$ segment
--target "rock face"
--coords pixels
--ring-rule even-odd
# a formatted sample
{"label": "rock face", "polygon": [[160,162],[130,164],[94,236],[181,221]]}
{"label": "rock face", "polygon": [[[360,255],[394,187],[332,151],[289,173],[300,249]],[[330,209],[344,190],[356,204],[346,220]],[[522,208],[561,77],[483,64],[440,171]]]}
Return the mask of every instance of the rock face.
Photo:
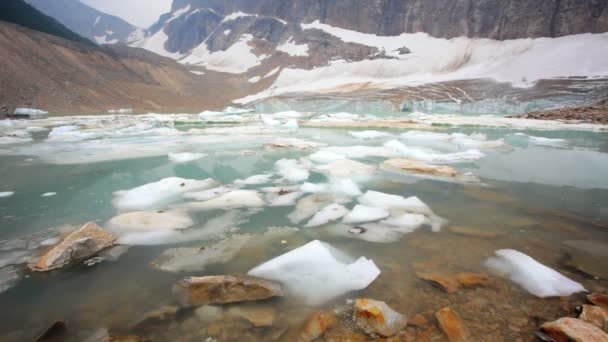
{"label": "rock face", "polygon": [[458,36],[481,37],[497,39],[507,39],[533,37],[551,37],[590,32],[604,32],[608,30],[608,4],[604,1],[590,1],[564,0],[548,2],[542,2],[531,0],[506,2],[499,0],[378,0],[361,1],[353,0],[332,1],[318,0],[298,0],[286,2],[281,0],[175,0],[173,6],[174,11],[190,4],[194,7],[211,8],[220,13],[230,13],[239,11],[277,17],[290,22],[309,22],[317,20],[334,26],[382,35],[397,35],[404,33],[426,32],[434,36],[449,38]]}
{"label": "rock face", "polygon": [[48,271],[60,268],[76,261],[84,260],[113,245],[117,237],[115,237],[100,227],[94,222],[89,222],[79,229],[69,234],[59,243],[41,257],[36,264],[29,266],[33,271]]}
{"label": "rock face", "polygon": [[369,333],[374,333],[385,337],[389,337],[395,335],[407,325],[407,317],[393,310],[385,302],[362,298],[355,301],[354,314],[356,321],[360,328]]}
{"label": "rock face", "polygon": [[604,342],[608,341],[608,334],[597,327],[580,319],[565,317],[552,322],[549,322],[542,325],[541,330],[550,336],[558,342],[568,342],[566,341],[583,342],[591,341],[598,342]]}
{"label": "rock face", "polygon": [[190,277],[178,282],[174,289],[180,303],[184,306],[197,306],[209,304],[223,304],[248,301],[262,300],[283,295],[282,287],[276,283],[256,278],[239,276],[222,275],[220,276]]}
{"label": "rock face", "polygon": [[117,17],[101,12],[77,0],[55,0],[51,1],[43,0],[27,0],[25,1],[42,12],[56,19],[72,31],[80,35],[100,44],[126,43],[143,38],[144,34],[144,30],[138,28]]}
{"label": "rock face", "polygon": [[436,312],[435,316],[437,319],[441,328],[444,332],[448,338],[449,342],[463,342],[468,341],[469,335],[468,329],[467,329],[459,315],[448,307],[446,307]]}

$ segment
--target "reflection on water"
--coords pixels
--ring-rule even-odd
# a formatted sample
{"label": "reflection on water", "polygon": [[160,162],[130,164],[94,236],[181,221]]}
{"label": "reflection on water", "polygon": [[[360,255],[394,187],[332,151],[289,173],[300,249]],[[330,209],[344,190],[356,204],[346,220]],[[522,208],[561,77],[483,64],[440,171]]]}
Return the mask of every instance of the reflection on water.
{"label": "reflection on water", "polygon": [[[177,245],[133,246],[115,262],[106,262],[90,267],[80,266],[48,273],[29,273],[14,287],[0,294],[0,341],[31,340],[54,321],[66,321],[71,340],[82,341],[104,329],[127,334],[137,333],[157,341],[200,341],[208,337],[237,341],[295,340],[308,316],[318,309],[289,296],[249,305],[230,305],[218,311],[193,309],[183,310],[173,319],[139,324],[148,312],[176,304],[171,289],[175,282],[189,275],[244,274],[255,266],[315,239],[324,241],[354,257],[365,256],[373,260],[383,273],[366,289],[346,295],[324,304],[321,309],[343,304],[346,298],[367,297],[387,302],[393,309],[411,317],[421,313],[430,322],[416,329],[430,340],[445,340],[444,336],[434,321],[433,313],[447,305],[458,312],[470,329],[476,341],[528,340],[541,323],[567,315],[582,301],[583,293],[564,298],[536,298],[505,278],[493,277],[490,285],[465,289],[449,294],[417,277],[416,272],[421,270],[449,274],[468,272],[490,273],[482,263],[498,249],[516,249],[569,277],[594,292],[608,292],[608,282],[598,265],[606,265],[608,257],[587,244],[573,241],[593,241],[604,247],[608,244],[608,142],[605,133],[553,131],[549,132],[517,131],[528,135],[567,140],[566,144],[555,146],[540,145],[517,136],[515,131],[476,129],[492,140],[504,138],[507,146],[485,151],[483,159],[450,164],[462,172],[471,172],[482,179],[482,184],[465,184],[392,175],[381,173],[358,183],[362,191],[373,190],[404,196],[417,196],[437,214],[451,222],[435,234],[426,227],[404,236],[398,242],[383,244],[336,236],[327,227],[304,228],[305,221],[295,226],[288,218],[294,207],[264,207],[258,210],[231,209],[247,215],[247,222],[228,234],[252,234],[253,238],[226,263],[208,265],[203,271],[184,273],[165,272],[149,264],[170,247],[209,247],[217,241],[187,241]],[[316,150],[274,149],[263,145],[276,134],[323,142],[332,146],[382,146],[388,138],[361,142],[340,129],[301,129],[297,132],[274,131],[246,136],[250,141],[239,140],[241,132],[235,129],[234,142],[226,141],[221,150],[191,138],[190,127],[179,127],[179,134],[166,139],[184,139],[184,151],[208,153],[208,157],[185,164],[170,163],[165,154],[90,163],[51,163],[30,155],[0,155],[1,191],[16,191],[12,197],[0,198],[0,239],[21,236],[55,226],[100,220],[102,225],[118,212],[112,205],[113,193],[170,177],[193,179],[212,178],[225,184],[254,175],[275,171],[275,162],[280,159],[306,157]],[[223,210],[192,212],[196,228],[223,214]],[[277,238],[261,238],[270,226],[301,228],[297,232]],[[257,319],[268,318],[273,324],[255,327],[245,312],[252,312]],[[377,164],[386,158],[372,155],[356,159],[369,164]],[[313,171],[308,182],[326,183],[326,176]],[[146,138],[166,149],[162,135],[155,133]],[[45,145],[46,134],[38,134],[32,144]],[[469,129],[451,129],[443,133],[474,133]],[[439,152],[453,152],[438,146],[435,141],[433,149]],[[58,192],[55,197],[40,197],[47,192]],[[353,197],[345,206],[351,208],[357,202]],[[249,190],[269,185],[248,185]],[[474,235],[477,230],[487,234]]]}

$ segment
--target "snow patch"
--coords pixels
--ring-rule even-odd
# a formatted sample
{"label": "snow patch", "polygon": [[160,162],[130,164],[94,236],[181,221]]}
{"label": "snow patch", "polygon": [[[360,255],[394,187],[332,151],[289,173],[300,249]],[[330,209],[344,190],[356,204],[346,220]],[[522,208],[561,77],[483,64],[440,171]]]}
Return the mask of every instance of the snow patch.
{"label": "snow patch", "polygon": [[295,57],[300,57],[309,56],[308,51],[309,53],[309,48],[308,44],[303,44],[297,45],[292,36],[286,42],[278,46],[276,50],[286,53],[290,56]]}

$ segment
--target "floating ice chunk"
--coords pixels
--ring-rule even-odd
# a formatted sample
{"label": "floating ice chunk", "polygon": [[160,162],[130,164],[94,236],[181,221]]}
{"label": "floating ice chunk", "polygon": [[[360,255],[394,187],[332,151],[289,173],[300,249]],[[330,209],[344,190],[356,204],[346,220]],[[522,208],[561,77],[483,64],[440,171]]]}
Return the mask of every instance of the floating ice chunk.
{"label": "floating ice chunk", "polygon": [[412,214],[406,213],[399,215],[390,217],[380,222],[382,224],[394,227],[403,233],[408,233],[412,232],[428,222],[427,218],[423,215],[419,214]]}
{"label": "floating ice chunk", "polygon": [[269,201],[269,206],[291,206],[295,205],[297,200],[304,194],[298,191],[294,191],[292,192],[288,192],[284,194],[275,194],[271,193],[267,195],[268,203]]}
{"label": "floating ice chunk", "polygon": [[34,139],[30,138],[12,137],[7,136],[3,136],[1,137],[0,138],[0,145],[18,144],[30,142]]}
{"label": "floating ice chunk", "polygon": [[254,190],[233,190],[217,197],[203,202],[194,202],[186,203],[176,206],[178,208],[183,208],[199,210],[226,209],[249,207],[253,208],[257,207],[261,207],[266,204],[258,192]]}
{"label": "floating ice chunk", "polygon": [[16,108],[14,112],[15,115],[25,115],[36,116],[47,115],[50,114],[46,111],[38,109],[30,108]]}
{"label": "floating ice chunk", "polygon": [[349,211],[347,208],[340,204],[335,203],[329,205],[325,207],[315,214],[311,220],[304,227],[315,227],[327,224],[328,223],[333,222],[341,218],[346,215]]}
{"label": "floating ice chunk", "polygon": [[303,181],[309,178],[309,170],[311,166],[306,160],[285,159],[281,159],[275,163],[275,167],[280,175],[288,181],[295,183]]}
{"label": "floating ice chunk", "polygon": [[388,148],[380,146],[368,146],[356,145],[354,146],[334,146],[325,148],[321,151],[331,152],[340,155],[347,157],[345,158],[360,159],[370,157],[384,157],[389,158],[398,156],[398,153]]}
{"label": "floating ice chunk", "polygon": [[460,152],[442,154],[435,151],[429,151],[415,147],[409,147],[396,140],[392,140],[385,143],[384,147],[397,153],[401,156],[433,163],[434,162],[445,162],[443,163],[456,162],[478,160],[484,157],[484,154],[478,150],[474,149]]}
{"label": "floating ice chunk", "polygon": [[366,131],[353,131],[349,132],[350,135],[358,139],[365,140],[377,139],[381,138],[390,137],[393,135],[387,132],[368,130]]}
{"label": "floating ice chunk", "polygon": [[351,201],[350,197],[345,197],[335,196],[331,194],[314,194],[301,199],[297,202],[296,207],[294,211],[288,215],[288,218],[293,224],[297,224],[306,219],[312,216],[324,207],[333,203],[339,203],[343,204]]}
{"label": "floating ice chunk", "polygon": [[314,153],[309,156],[309,159],[315,163],[324,164],[330,163],[338,160],[345,159],[344,155],[339,154],[329,151],[322,150]]}
{"label": "floating ice chunk", "polygon": [[365,206],[363,205],[356,205],[343,219],[344,223],[356,224],[360,223],[376,221],[383,219],[389,216],[390,214],[386,209],[382,208]]}
{"label": "floating ice chunk", "polygon": [[272,114],[272,117],[278,119],[297,119],[303,117],[304,115],[303,113],[295,111],[283,111],[285,112],[280,112]]}
{"label": "floating ice chunk", "polygon": [[35,126],[29,126],[25,129],[29,132],[41,132],[46,131],[49,129],[45,127]]}
{"label": "floating ice chunk", "polygon": [[352,291],[364,289],[378,277],[380,271],[373,261],[363,257],[353,262],[353,259],[328,244],[315,240],[305,245],[257,266],[248,272],[249,275],[281,282],[286,288],[288,292],[300,298],[310,305],[319,305]]}
{"label": "floating ice chunk", "polygon": [[280,126],[282,125],[281,121],[272,118],[272,115],[266,114],[260,114],[259,117],[262,122],[265,126],[276,127]]}
{"label": "floating ice chunk", "polygon": [[178,163],[185,163],[201,159],[207,156],[207,154],[201,153],[190,153],[186,152],[184,153],[171,153],[167,156],[171,162]]}
{"label": "floating ice chunk", "polygon": [[496,256],[491,257],[486,260],[485,265],[495,271],[504,275],[533,295],[543,298],[547,297],[568,296],[578,292],[585,292],[586,290],[582,285],[566,277],[552,269],[538,262],[527,255],[515,250],[503,249],[495,252]]}
{"label": "floating ice chunk", "polygon": [[305,183],[300,186],[300,190],[303,192],[308,193],[324,193],[329,192],[329,184],[325,183],[317,184],[305,182]]}
{"label": "floating ice chunk", "polygon": [[254,111],[251,109],[243,108],[239,108],[230,106],[223,110],[223,113],[228,114],[241,114],[248,113]]}
{"label": "floating ice chunk", "polygon": [[299,129],[299,125],[297,121],[292,119],[293,120],[288,120],[284,125],[283,123],[283,127],[293,130],[295,130]]}
{"label": "floating ice chunk", "polygon": [[108,222],[109,227],[116,229],[125,230],[147,231],[184,229],[192,226],[194,223],[187,213],[179,211],[168,211],[146,212],[140,211],[121,214],[112,218]]}
{"label": "floating ice chunk", "polygon": [[193,199],[199,201],[204,201],[219,197],[220,196],[231,191],[235,190],[234,188],[225,186],[222,186],[198,192],[188,192],[183,195],[184,198]]}
{"label": "floating ice chunk", "polygon": [[224,238],[226,234],[237,230],[239,225],[248,221],[244,213],[233,210],[207,221],[203,227],[194,227],[186,229],[166,229],[150,230],[123,232],[118,234],[119,238],[116,243],[127,245],[155,245],[172,244],[184,242],[202,241],[216,239]]}
{"label": "floating ice chunk", "polygon": [[51,197],[57,195],[57,193],[55,192],[48,192],[43,194],[42,193],[41,197]]}
{"label": "floating ice chunk", "polygon": [[261,175],[257,175],[251,176],[243,180],[242,179],[238,179],[233,183],[240,185],[256,185],[265,184],[269,183],[271,179],[274,176],[271,174],[259,174]]}
{"label": "floating ice chunk", "polygon": [[274,148],[292,148],[303,149],[316,148],[326,145],[321,143],[310,141],[308,141],[296,138],[279,138],[265,145]]}
{"label": "floating ice chunk", "polygon": [[359,196],[363,194],[355,182],[350,179],[337,178],[339,179],[332,179],[330,183],[330,191],[334,193],[339,195],[354,196]]}
{"label": "floating ice chunk", "polygon": [[401,196],[388,194],[376,191],[369,190],[362,196],[358,198],[359,203],[369,206],[381,207],[387,209],[399,209],[414,213],[419,213],[425,215],[432,215],[433,213],[431,209],[417,197],[411,197],[405,198]]}
{"label": "floating ice chunk", "polygon": [[324,165],[317,166],[316,170],[327,175],[334,177],[344,177],[363,176],[367,176],[372,174],[376,171],[376,167],[366,164],[347,159],[338,160],[328,164]]}
{"label": "floating ice chunk", "polygon": [[5,192],[0,192],[0,198],[4,198],[9,197],[15,194],[13,193],[15,192],[9,191],[3,191]]}
{"label": "floating ice chunk", "polygon": [[524,137],[529,144],[541,146],[556,147],[563,147],[567,145],[568,141],[564,139],[547,138],[543,137],[534,136],[522,133],[515,133],[511,136]]}
{"label": "floating ice chunk", "polygon": [[212,188],[219,184],[213,179],[199,180],[186,179],[174,177],[170,177],[132,189],[119,191],[114,193],[113,205],[118,209],[127,211],[130,210],[143,210],[161,208],[168,204],[181,198],[183,193]]}
{"label": "floating ice chunk", "polygon": [[429,141],[449,141],[451,138],[450,134],[433,132],[419,131],[413,130],[401,134],[400,137],[405,140],[410,141],[426,142]]}

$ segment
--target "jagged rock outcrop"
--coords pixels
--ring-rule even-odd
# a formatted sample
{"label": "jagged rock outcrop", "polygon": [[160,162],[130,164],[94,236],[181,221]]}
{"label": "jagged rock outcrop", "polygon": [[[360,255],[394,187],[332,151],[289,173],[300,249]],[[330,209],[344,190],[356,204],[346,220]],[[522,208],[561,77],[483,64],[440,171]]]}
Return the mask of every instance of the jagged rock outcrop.
{"label": "jagged rock outcrop", "polygon": [[220,13],[228,13],[240,11],[276,17],[291,22],[310,22],[316,20],[335,26],[380,35],[397,35],[401,33],[425,32],[437,37],[450,38],[460,36],[506,39],[536,37],[553,37],[590,32],[594,33],[608,31],[608,2],[599,0],[515,1],[491,0],[371,0],[367,1],[349,0],[330,1],[322,0],[296,0],[292,1],[274,0],[174,0],[173,9],[182,8],[189,4],[194,7],[206,7]]}

